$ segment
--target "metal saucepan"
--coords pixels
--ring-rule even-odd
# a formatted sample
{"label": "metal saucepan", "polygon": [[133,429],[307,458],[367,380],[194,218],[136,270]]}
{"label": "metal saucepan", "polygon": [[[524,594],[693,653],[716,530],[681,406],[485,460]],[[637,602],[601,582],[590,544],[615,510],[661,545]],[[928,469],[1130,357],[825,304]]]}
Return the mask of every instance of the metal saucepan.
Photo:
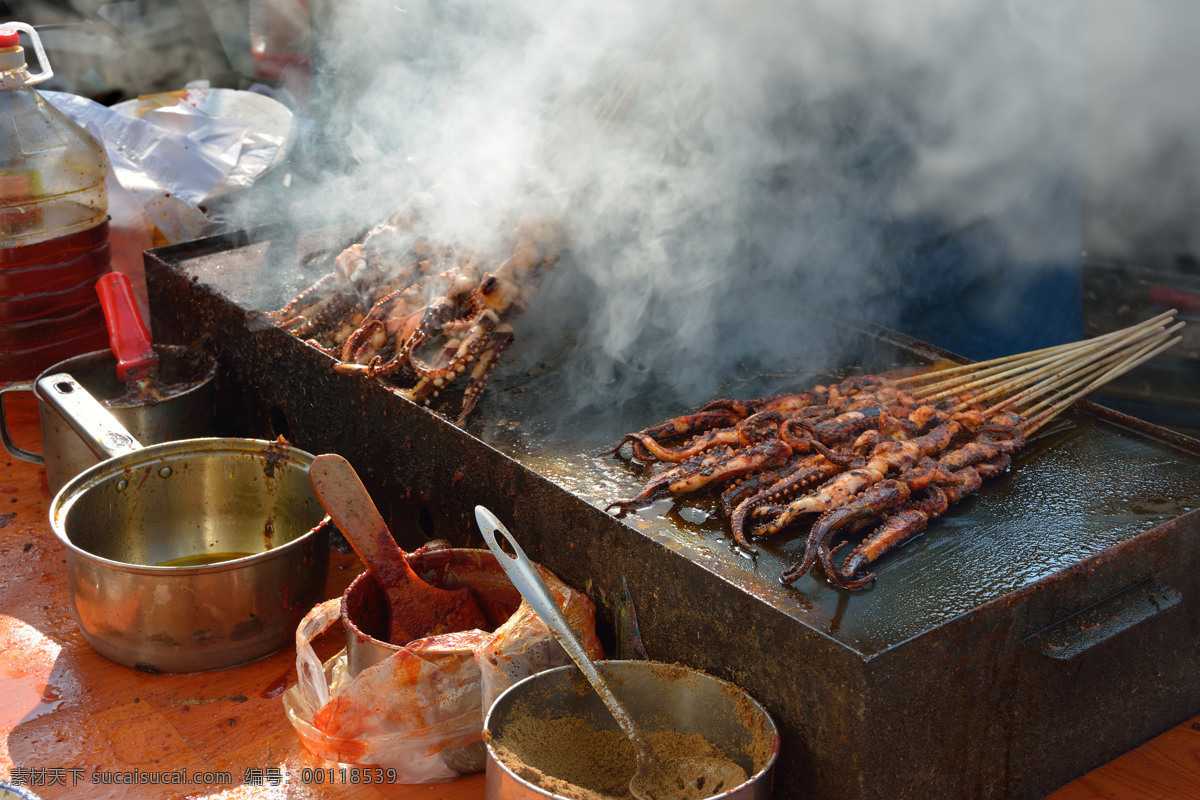
{"label": "metal saucepan", "polygon": [[[740,764],[750,777],[746,783],[719,795],[728,800],[763,800],[770,797],[780,742],[779,732],[767,711],[739,686],[681,665],[644,661],[609,660],[596,662],[597,669],[625,708],[644,721],[646,731],[672,730],[685,734],[700,734]],[[564,796],[535,781],[533,770],[569,781],[569,776],[590,774],[596,753],[569,741],[520,735],[530,721],[579,720],[596,730],[620,732],[614,717],[578,667],[570,665],[533,674],[510,687],[494,701],[485,718],[484,739],[488,742],[485,790],[486,800],[564,800]],[[516,754],[527,769],[515,771],[498,755],[498,747]],[[617,768],[607,775],[622,788],[634,774],[632,757],[626,773]]]}
{"label": "metal saucepan", "polygon": [[82,634],[98,652],[116,662],[151,672],[193,672],[230,667],[268,655],[291,641],[300,618],[322,597],[328,562],[328,523],[306,471],[314,456],[280,442],[227,438],[193,439],[143,447],[68,374],[54,374],[37,379],[37,395],[61,414],[104,460],[68,482],[52,500],[49,516],[53,531],[66,548],[70,601]]}
{"label": "metal saucepan", "polygon": [[[445,547],[418,551],[406,554],[408,562],[419,577],[433,585],[449,589],[468,588],[474,593],[487,620],[487,628],[494,629],[505,623],[521,604],[521,597],[490,552],[483,549],[462,549]],[[387,596],[370,570],[360,574],[345,590],[341,604],[341,620],[345,636],[348,674],[354,678],[366,669],[394,655],[402,648],[388,641],[390,630]],[[459,774],[478,772],[485,768],[486,751],[484,743],[478,741],[463,746],[447,748],[441,752],[442,761]],[[424,649],[445,664],[470,664],[475,656],[471,645],[454,636],[446,636],[444,646]]]}
{"label": "metal saucepan", "polygon": [[48,488],[52,497],[72,478],[101,460],[68,422],[36,390],[37,383],[44,377],[61,373],[69,373],[94,397],[102,401],[111,414],[143,445],[213,435],[216,362],[211,356],[195,348],[158,344],[154,348],[159,357],[161,384],[175,388],[155,402],[128,398],[126,384],[117,378],[117,359],[110,350],[95,351],[64,360],[47,369],[33,381],[14,382],[0,387],[0,395],[20,391],[33,392],[37,395],[42,434],[42,454],[19,448],[10,438],[0,396],[0,438],[9,454],[19,459],[45,465]]}
{"label": "metal saucepan", "polygon": [[600,672],[566,619],[552,594],[516,540],[495,515],[483,506],[476,506],[476,518],[487,545],[522,596],[567,652],[605,705],[633,747],[636,767],[628,783],[629,792],[639,800],[700,800],[730,792],[748,782],[749,773],[729,756],[721,757],[686,752],[669,755],[655,748],[642,726],[629,711]]}

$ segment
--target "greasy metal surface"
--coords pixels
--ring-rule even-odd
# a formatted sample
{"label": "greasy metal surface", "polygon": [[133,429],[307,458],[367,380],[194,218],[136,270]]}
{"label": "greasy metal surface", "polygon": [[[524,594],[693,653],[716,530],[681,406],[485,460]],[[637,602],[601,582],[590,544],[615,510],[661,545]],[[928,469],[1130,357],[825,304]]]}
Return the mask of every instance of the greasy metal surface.
{"label": "greasy metal surface", "polygon": [[1084,292],[1084,326],[1086,335],[1096,335],[1121,328],[1133,321],[1153,316],[1169,307],[1181,311],[1179,318],[1194,323],[1180,332],[1183,340],[1172,350],[1171,357],[1191,360],[1194,366],[1200,359],[1200,326],[1193,324],[1200,320],[1200,278],[1194,269],[1173,260],[1141,259],[1136,263],[1090,257],[1083,262],[1082,273]]}
{"label": "greasy metal surface", "polygon": [[[788,588],[777,585],[777,575],[801,555],[804,526],[759,543],[761,555],[754,561],[731,549],[726,521],[713,513],[713,501],[664,499],[624,517],[624,522],[684,552],[724,577],[867,656],[917,636],[984,603],[1090,557],[1149,528],[1200,507],[1200,459],[1140,434],[1101,422],[1091,415],[1073,414],[1029,444],[1008,474],[992,481],[929,528],[924,535],[879,563],[879,582],[867,591],[848,594],[829,585],[817,569]],[[569,438],[540,439],[528,433],[543,413],[554,413],[543,387],[526,385],[519,397],[529,403],[489,404],[474,422],[482,438],[599,509],[612,500],[636,495],[648,472],[615,460],[591,456],[622,435],[599,416],[578,429],[602,433],[582,450]],[[764,395],[799,385],[789,378],[753,381],[736,388],[739,397]],[[635,423],[622,419],[624,430],[633,430],[688,410],[678,407]],[[497,417],[520,422],[509,431],[496,423]]]}
{"label": "greasy metal surface", "polygon": [[1189,324],[1179,332],[1183,340],[1170,350],[1106,385],[1096,401],[1127,414],[1200,438],[1200,395],[1195,391],[1200,382],[1200,301],[1200,278],[1193,267],[1165,259],[1139,259],[1135,265],[1088,256],[1084,261],[1082,272],[1084,295],[1083,319],[1085,335],[1092,336],[1123,328],[1128,321],[1147,318],[1173,307],[1179,310],[1178,318]]}
{"label": "greasy metal surface", "polygon": [[[831,798],[904,797],[1037,797],[1200,709],[1200,626],[1195,574],[1200,518],[1200,466],[1196,442],[1097,408],[1075,414],[1029,446],[1014,467],[886,562],[876,588],[848,595],[809,577],[789,589],[776,583],[779,567],[794,558],[798,538],[780,539],[755,563],[734,553],[702,504],[659,504],[617,521],[598,507],[631,491],[640,477],[620,462],[592,458],[621,434],[686,410],[710,398],[635,398],[608,409],[563,403],[573,368],[569,338],[539,338],[563,343],[556,358],[517,340],[464,431],[378,385],[331,372],[329,359],[258,320],[247,309],[277,306],[288,294],[265,298],[259,273],[301,263],[324,239],[293,241],[275,230],[247,238],[227,237],[156,251],[146,262],[157,332],[214,351],[233,394],[220,418],[243,435],[283,435],[311,452],[337,451],[351,460],[407,550],[436,535],[466,546],[474,536],[470,510],[480,502],[516,528],[529,555],[593,597],[603,621],[612,624],[615,600],[628,584],[650,656],[704,669],[743,686],[772,712],[784,735],[776,784],[785,795],[814,794]],[[1063,662],[1021,644],[1030,637],[1155,575],[1181,601]],[[844,335],[859,363],[811,363],[782,374],[756,364],[728,378],[726,395],[750,396],[812,383],[842,367],[879,370],[947,355],[885,331],[847,328]],[[522,322],[546,325],[533,307]],[[292,290],[316,276],[294,277]]]}

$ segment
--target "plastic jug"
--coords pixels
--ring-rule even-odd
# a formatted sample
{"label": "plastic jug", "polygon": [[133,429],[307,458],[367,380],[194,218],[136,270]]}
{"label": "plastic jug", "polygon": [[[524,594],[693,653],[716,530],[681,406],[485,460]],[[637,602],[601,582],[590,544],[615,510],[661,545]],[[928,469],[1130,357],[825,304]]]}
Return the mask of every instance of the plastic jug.
{"label": "plastic jug", "polygon": [[[63,359],[109,346],[106,324],[95,288],[97,277],[110,270],[110,257],[106,178],[110,166],[102,144],[44,99],[31,86],[53,76],[39,38],[32,27],[22,22],[0,23],[0,382],[34,378],[46,367]],[[42,72],[30,74],[17,30],[28,33]]]}

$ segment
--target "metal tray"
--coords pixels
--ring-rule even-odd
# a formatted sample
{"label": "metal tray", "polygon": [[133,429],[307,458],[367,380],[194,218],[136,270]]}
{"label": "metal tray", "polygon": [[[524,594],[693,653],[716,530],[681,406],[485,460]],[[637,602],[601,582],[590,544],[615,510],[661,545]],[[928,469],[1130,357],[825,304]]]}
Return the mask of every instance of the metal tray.
{"label": "metal tray", "polygon": [[[756,561],[736,553],[703,501],[661,502],[619,519],[601,511],[605,503],[634,493],[643,476],[620,461],[595,455],[624,434],[696,406],[650,393],[619,403],[568,403],[574,366],[569,331],[517,338],[464,430],[400,397],[383,383],[334,374],[328,357],[266,324],[253,310],[276,307],[317,275],[299,269],[338,235],[268,228],[150,251],[146,264],[156,335],[211,350],[222,366],[226,419],[237,435],[282,436],[311,452],[336,451],[352,460],[406,549],[434,536],[476,546],[472,508],[483,502],[509,524],[532,556],[593,597],[613,638],[619,602],[632,598],[649,655],[703,669],[743,686],[773,713],[784,739],[776,781],[784,795],[842,798],[1037,797],[1200,711],[1200,618],[1195,589],[1200,510],[1200,443],[1122,415],[1083,403],[1027,447],[1011,468],[880,565],[880,580],[870,590],[848,594],[811,575],[786,588],[776,578],[803,544],[797,535],[770,541]],[[838,335],[854,363],[809,363],[785,374],[754,363],[728,376],[721,395],[747,397],[804,386],[854,370],[877,371],[955,356],[888,330],[841,319]],[[262,272],[295,271],[291,286],[264,296]],[[521,329],[549,325],[531,309]]]}

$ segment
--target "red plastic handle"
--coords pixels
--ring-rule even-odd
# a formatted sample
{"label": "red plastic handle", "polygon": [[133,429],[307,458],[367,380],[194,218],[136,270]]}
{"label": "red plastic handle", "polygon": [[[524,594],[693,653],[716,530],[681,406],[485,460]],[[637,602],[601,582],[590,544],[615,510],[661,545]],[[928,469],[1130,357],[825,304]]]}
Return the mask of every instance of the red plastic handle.
{"label": "red plastic handle", "polygon": [[157,368],[158,357],[152,346],[149,333],[145,326],[137,309],[128,276],[119,272],[109,272],[97,279],[96,288],[107,324],[111,349],[117,360],[117,376],[120,381],[129,381],[143,379],[150,376]]}
{"label": "red plastic handle", "polygon": [[1170,285],[1155,284],[1148,287],[1148,297],[1150,301],[1169,308],[1175,308],[1187,311],[1195,311],[1200,310],[1200,292],[1193,291]]}

